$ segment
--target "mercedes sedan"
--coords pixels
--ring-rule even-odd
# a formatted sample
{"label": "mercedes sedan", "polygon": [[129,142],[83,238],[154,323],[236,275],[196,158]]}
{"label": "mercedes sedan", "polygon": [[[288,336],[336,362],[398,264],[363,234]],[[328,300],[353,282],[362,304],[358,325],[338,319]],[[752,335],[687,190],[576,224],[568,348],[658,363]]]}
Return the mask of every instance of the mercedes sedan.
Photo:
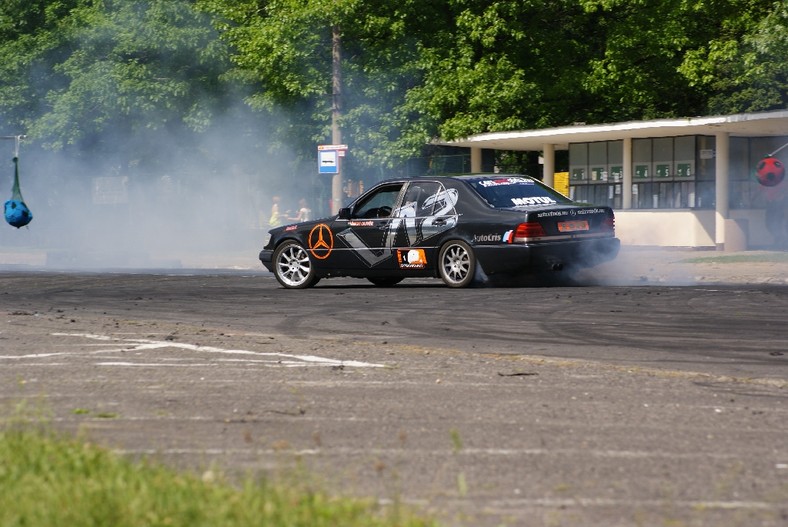
{"label": "mercedes sedan", "polygon": [[393,286],[408,277],[439,277],[448,287],[465,287],[477,282],[512,282],[523,276],[565,272],[570,269],[590,267],[615,258],[621,242],[615,237],[614,213],[611,208],[575,202],[537,180],[524,175],[474,174],[451,177],[431,177],[383,181],[370,189],[333,217],[283,226],[271,230],[269,239],[259,255],[261,262],[285,288],[299,289],[314,286],[320,279],[341,276],[366,279],[377,286]]}

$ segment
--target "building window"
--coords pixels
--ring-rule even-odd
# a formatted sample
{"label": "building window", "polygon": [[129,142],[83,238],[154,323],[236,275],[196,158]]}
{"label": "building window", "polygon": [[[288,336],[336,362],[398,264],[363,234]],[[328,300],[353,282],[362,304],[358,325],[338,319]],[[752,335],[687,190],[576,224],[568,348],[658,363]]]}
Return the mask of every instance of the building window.
{"label": "building window", "polygon": [[575,144],[569,144],[570,168],[570,198],[577,201],[620,208],[622,203],[623,157],[623,141],[604,141],[600,142]]}
{"label": "building window", "polygon": [[[716,138],[712,136],[681,136],[677,137],[632,139],[632,170],[631,205],[633,209],[714,209],[716,205]],[[569,144],[570,181],[570,199],[617,208],[622,207],[623,161],[623,141]],[[785,145],[787,138],[783,137],[730,138],[729,152],[729,208],[734,209],[756,209],[765,207],[769,189],[760,185],[754,176],[755,167],[763,157]]]}
{"label": "building window", "polygon": [[[696,136],[632,139],[632,174],[631,201],[633,209],[674,209],[698,207],[698,148],[701,143]],[[622,205],[623,181],[623,141],[611,141],[570,145],[570,166],[574,174],[579,175],[570,181],[570,198],[601,205],[608,205],[619,209]],[[711,149],[711,200],[706,199],[704,207],[713,207],[714,188],[713,157],[713,143]],[[578,176],[585,174],[584,179]]]}
{"label": "building window", "polygon": [[632,207],[643,209],[680,209],[696,207],[696,165],[695,158],[696,136],[683,136],[633,140],[633,174]]}
{"label": "building window", "polygon": [[756,182],[752,180],[749,167],[751,167],[749,150],[750,148],[750,141],[746,138],[731,137],[729,147],[730,152],[729,161],[729,208],[734,209],[747,209],[756,208],[759,195]]}
{"label": "building window", "polygon": [[716,167],[715,161],[716,143],[715,137],[711,136],[696,136],[696,191],[695,208],[704,209],[714,209],[716,201],[715,189]]}

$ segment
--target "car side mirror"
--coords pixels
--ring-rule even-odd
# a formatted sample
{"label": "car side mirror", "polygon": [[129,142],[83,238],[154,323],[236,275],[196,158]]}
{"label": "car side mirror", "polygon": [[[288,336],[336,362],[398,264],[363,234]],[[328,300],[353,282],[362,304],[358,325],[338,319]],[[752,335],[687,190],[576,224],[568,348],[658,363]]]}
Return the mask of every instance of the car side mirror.
{"label": "car side mirror", "polygon": [[349,208],[340,208],[338,214],[338,219],[344,219],[346,220],[351,218],[351,209]]}

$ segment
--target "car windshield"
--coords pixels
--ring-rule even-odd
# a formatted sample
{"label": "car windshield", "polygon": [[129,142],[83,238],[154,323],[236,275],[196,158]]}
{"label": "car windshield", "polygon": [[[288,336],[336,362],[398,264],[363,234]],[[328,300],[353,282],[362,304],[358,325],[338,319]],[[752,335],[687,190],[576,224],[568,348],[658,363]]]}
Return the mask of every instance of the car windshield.
{"label": "car windshield", "polygon": [[467,180],[477,193],[491,206],[495,208],[511,208],[527,206],[552,205],[558,203],[571,203],[570,199],[540,182],[529,177],[519,176],[502,176],[498,177],[486,177],[474,178]]}

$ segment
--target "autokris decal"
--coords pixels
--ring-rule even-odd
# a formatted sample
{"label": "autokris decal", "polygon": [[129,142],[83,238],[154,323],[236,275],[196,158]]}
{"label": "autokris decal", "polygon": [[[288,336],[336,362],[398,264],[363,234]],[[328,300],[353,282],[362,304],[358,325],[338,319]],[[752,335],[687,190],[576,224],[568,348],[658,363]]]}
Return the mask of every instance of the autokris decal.
{"label": "autokris decal", "polygon": [[502,241],[502,236],[499,234],[482,234],[480,235],[473,235],[473,242],[498,242]]}

